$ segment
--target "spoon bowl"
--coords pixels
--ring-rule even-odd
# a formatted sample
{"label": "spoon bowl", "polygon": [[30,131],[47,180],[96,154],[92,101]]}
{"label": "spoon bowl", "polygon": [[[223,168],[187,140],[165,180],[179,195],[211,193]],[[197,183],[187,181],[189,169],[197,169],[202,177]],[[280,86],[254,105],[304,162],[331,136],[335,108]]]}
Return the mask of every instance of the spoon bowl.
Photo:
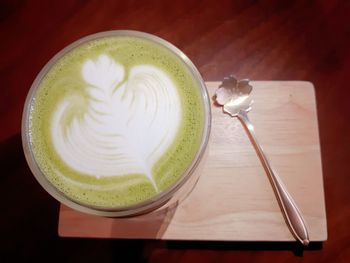
{"label": "spoon bowl", "polygon": [[250,112],[253,101],[250,96],[253,88],[249,83],[249,79],[237,80],[233,75],[229,75],[231,76],[225,78],[220,86],[216,92],[216,100],[218,104],[223,106],[223,111],[233,117],[237,117],[241,111]]}

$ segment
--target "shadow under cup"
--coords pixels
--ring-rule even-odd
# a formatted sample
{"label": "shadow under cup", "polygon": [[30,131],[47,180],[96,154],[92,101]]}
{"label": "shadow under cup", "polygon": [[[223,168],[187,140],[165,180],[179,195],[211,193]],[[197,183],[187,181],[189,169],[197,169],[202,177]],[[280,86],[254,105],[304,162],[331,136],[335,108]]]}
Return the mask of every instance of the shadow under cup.
{"label": "shadow under cup", "polygon": [[[184,53],[168,42],[156,36],[149,34],[135,31],[121,30],[98,33],[82,38],[66,47],[54,56],[44,67],[40,72],[34,81],[30,89],[25,102],[22,120],[22,139],[23,147],[26,159],[33,174],[37,180],[46,191],[59,201],[69,207],[79,211],[91,214],[103,216],[119,217],[136,215],[149,212],[159,208],[169,207],[177,203],[187,196],[195,185],[199,177],[199,172],[194,173],[205,151],[208,141],[210,132],[211,120],[210,100],[203,80],[200,74],[194,65]],[[35,98],[37,90],[43,79],[49,71],[57,62],[61,58],[69,52],[83,44],[90,41],[112,36],[123,36],[141,38],[152,42],[165,48],[181,60],[192,76],[197,85],[200,94],[204,118],[203,123],[204,125],[199,147],[193,160],[184,173],[172,186],[147,200],[133,205],[121,207],[99,207],[80,203],[68,197],[54,186],[44,175],[35,159],[33,151],[33,146],[30,137],[30,118],[32,103]]]}

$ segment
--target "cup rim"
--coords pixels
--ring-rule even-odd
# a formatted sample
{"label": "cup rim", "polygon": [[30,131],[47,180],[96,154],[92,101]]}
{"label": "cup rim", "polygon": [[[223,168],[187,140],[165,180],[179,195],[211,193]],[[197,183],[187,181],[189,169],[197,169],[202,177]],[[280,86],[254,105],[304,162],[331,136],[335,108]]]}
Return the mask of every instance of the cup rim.
{"label": "cup rim", "polygon": [[[189,179],[203,156],[205,150],[209,140],[211,125],[211,109],[209,96],[204,82],[198,70],[189,58],[178,48],[169,42],[155,35],[143,32],[131,30],[113,30],[111,31],[106,31],[93,34],[83,37],[70,44],[61,50],[46,63],[34,80],[28,92],[25,102],[22,117],[22,123],[21,132],[23,149],[27,162],[32,173],[41,186],[52,196],[57,200],[63,204],[78,211],[90,214],[102,216],[120,217],[136,215],[149,212],[158,208],[168,201]],[[133,205],[113,208],[89,205],[79,202],[69,197],[56,188],[46,177],[37,163],[32,150],[30,138],[30,119],[32,103],[40,83],[53,66],[66,54],[72,50],[85,43],[98,39],[108,37],[114,37],[117,36],[127,36],[141,38],[159,44],[167,49],[181,60],[188,69],[197,83],[198,84],[204,111],[204,124],[202,138],[196,154],[190,165],[173,185],[164,191],[142,202]]]}

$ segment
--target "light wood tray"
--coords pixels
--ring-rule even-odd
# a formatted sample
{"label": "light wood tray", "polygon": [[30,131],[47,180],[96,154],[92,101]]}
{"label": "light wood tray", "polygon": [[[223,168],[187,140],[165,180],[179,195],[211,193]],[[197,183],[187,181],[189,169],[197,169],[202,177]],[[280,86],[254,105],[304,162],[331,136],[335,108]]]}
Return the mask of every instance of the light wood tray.
{"label": "light wood tray", "polygon": [[[60,236],[69,237],[137,238],[175,240],[220,240],[243,241],[290,241],[294,240],[286,225],[268,179],[252,146],[239,120],[222,113],[222,109],[212,105],[212,128],[207,153],[200,166],[200,178],[194,189],[187,198],[175,207],[132,218],[117,219],[86,215],[61,205],[58,230]],[[327,239],[327,230],[321,161],[316,107],[314,89],[312,83],[300,81],[257,81],[252,83],[254,87],[253,94],[255,103],[249,115],[255,127],[258,138],[276,171],[282,179],[301,210],[308,226],[311,241],[323,241]],[[220,82],[206,82],[209,92],[213,95]]]}

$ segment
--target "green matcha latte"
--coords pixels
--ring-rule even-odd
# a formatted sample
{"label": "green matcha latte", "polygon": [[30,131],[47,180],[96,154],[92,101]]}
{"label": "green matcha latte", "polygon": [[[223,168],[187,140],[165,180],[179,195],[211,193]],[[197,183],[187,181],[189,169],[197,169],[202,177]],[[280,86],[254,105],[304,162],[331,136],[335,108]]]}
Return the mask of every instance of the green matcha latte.
{"label": "green matcha latte", "polygon": [[205,103],[199,82],[184,61],[172,51],[160,43],[138,36],[117,35],[98,38],[86,41],[64,54],[48,70],[41,80],[30,102],[28,127],[29,141],[35,161],[41,172],[53,187],[74,202],[88,206],[106,208],[124,207],[141,203],[166,191],[179,182],[188,168],[192,165],[198,153],[203,140],[205,123]]}

